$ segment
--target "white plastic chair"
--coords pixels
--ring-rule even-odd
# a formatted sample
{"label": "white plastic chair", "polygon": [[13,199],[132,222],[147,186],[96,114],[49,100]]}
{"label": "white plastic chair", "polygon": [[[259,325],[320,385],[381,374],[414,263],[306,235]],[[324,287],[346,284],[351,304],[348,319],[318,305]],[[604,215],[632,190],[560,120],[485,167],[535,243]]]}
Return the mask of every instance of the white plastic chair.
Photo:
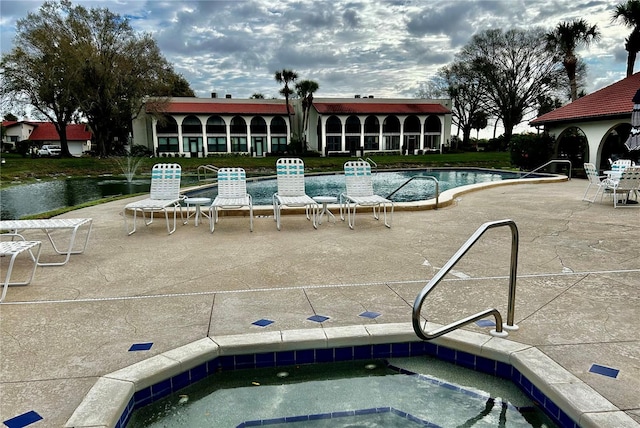
{"label": "white plastic chair", "polygon": [[[628,204],[631,195],[635,195],[635,201],[637,202],[637,196],[640,191],[640,167],[627,167],[621,175],[619,180],[608,179],[604,181],[605,185],[605,189],[609,189],[613,192],[614,204],[614,208],[618,208],[619,206],[632,207],[639,207],[639,204]],[[619,205],[619,200],[625,202]]]}
{"label": "white plastic chair", "polygon": [[[599,193],[603,196],[604,192],[605,185],[604,180],[607,176],[600,176],[594,164],[590,163],[584,163],[584,170],[587,176],[589,183],[581,200],[586,201],[593,203],[597,197]],[[592,186],[596,186],[596,191],[592,198],[587,198],[587,194]]]}
{"label": "white plastic chair", "polygon": [[244,207],[249,207],[250,227],[250,231],[253,231],[253,207],[251,195],[247,193],[246,186],[246,174],[244,168],[220,168],[217,173],[217,178],[218,194],[209,209],[210,230],[213,234],[215,226],[219,219],[218,211],[223,210],[240,209]]}
{"label": "white plastic chair", "polygon": [[614,180],[618,180],[621,176],[625,169],[632,166],[632,161],[627,159],[620,159],[613,162],[611,166],[611,172],[608,178]]}
{"label": "white plastic chair", "polygon": [[[151,185],[149,198],[127,204],[123,210],[123,214],[126,232],[130,235],[136,232],[136,217],[138,212],[141,213],[146,226],[149,226],[153,221],[154,213],[159,211],[164,212],[168,232],[171,234],[176,230],[176,219],[177,209],[180,210],[181,218],[183,219],[183,212],[180,203],[182,198],[180,194],[181,172],[181,166],[178,164],[155,164],[152,169]],[[127,220],[127,210],[133,211],[133,229],[129,230]],[[173,228],[170,227],[168,209],[173,208]],[[150,213],[149,221],[146,220],[145,213]]]}
{"label": "white plastic chair", "polygon": [[[372,207],[374,219],[378,220],[381,207],[384,213],[384,225],[390,229],[394,206],[393,202],[381,196],[374,194],[370,163],[358,159],[358,161],[347,161],[344,166],[346,190],[340,196],[340,215],[342,220],[345,221],[344,212],[346,209],[349,227],[354,229],[356,210],[358,206]],[[391,220],[387,223],[387,206],[391,205]]]}
{"label": "white plastic chair", "polygon": [[304,207],[306,216],[308,220],[312,220],[313,227],[317,229],[317,224],[316,219],[318,211],[318,203],[306,194],[304,174],[304,162],[298,158],[279,158],[276,163],[277,185],[277,191],[272,198],[274,213],[274,218],[276,222],[278,231],[281,229],[281,213],[282,207]]}

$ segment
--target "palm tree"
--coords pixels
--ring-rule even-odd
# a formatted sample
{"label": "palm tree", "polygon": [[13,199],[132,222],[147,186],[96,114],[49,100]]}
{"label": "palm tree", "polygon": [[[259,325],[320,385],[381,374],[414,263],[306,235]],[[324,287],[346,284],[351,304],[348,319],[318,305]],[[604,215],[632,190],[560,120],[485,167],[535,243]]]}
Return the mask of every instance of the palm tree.
{"label": "palm tree", "polygon": [[289,83],[293,83],[298,77],[297,73],[295,71],[284,69],[280,71],[276,71],[274,77],[277,83],[284,84],[284,87],[280,90],[280,94],[285,96],[288,118],[290,127],[292,126],[291,115],[289,101],[289,96],[293,94],[293,90],[289,87]]}
{"label": "palm tree", "polygon": [[637,54],[640,50],[640,0],[628,0],[627,2],[617,5],[613,15],[612,21],[619,20],[627,27],[632,27],[632,31],[628,38],[625,39],[625,48],[628,52],[627,69],[627,77],[632,75]]}
{"label": "palm tree", "polygon": [[569,79],[571,96],[571,100],[575,101],[578,97],[576,73],[578,62],[578,58],[575,52],[576,48],[580,45],[588,46],[593,41],[598,41],[601,35],[596,25],[591,26],[583,19],[577,19],[570,22],[560,22],[553,31],[546,34],[547,47],[551,52],[555,52],[562,56],[562,63]]}
{"label": "palm tree", "polygon": [[301,100],[303,109],[302,132],[305,145],[307,141],[307,132],[308,128],[309,116],[310,109],[313,103],[313,94],[319,89],[319,85],[317,82],[310,80],[304,80],[296,84],[296,90],[297,94]]}

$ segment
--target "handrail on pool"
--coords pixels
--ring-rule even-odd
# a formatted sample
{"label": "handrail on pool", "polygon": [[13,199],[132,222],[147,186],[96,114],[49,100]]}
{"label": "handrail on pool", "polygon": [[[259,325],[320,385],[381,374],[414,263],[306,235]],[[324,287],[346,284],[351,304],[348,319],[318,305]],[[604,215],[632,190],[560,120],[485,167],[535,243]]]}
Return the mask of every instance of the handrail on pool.
{"label": "handrail on pool", "polygon": [[[517,227],[514,221],[508,219],[484,223],[474,233],[421,291],[414,302],[412,314],[413,328],[418,337],[424,340],[431,340],[457,329],[462,326],[492,315],[495,319],[496,327],[490,334],[499,337],[505,337],[509,334],[502,329],[517,330],[518,326],[514,325],[515,298],[518,250],[519,235]],[[503,325],[500,312],[496,308],[488,309],[439,328],[430,333],[426,332],[421,326],[420,315],[423,303],[428,295],[487,230],[495,227],[510,226],[512,236],[508,304],[507,323]]]}
{"label": "handrail on pool", "polygon": [[546,163],[527,173],[518,178],[522,179],[534,173],[551,164],[556,163],[568,163],[569,165],[569,172],[568,177],[570,181],[571,177],[572,167],[572,163],[570,160],[562,159],[553,159],[555,160],[551,160]]}
{"label": "handrail on pool", "polygon": [[396,193],[410,182],[416,179],[427,179],[431,180],[435,182],[435,206],[434,210],[438,208],[439,196],[439,181],[435,177],[431,176],[415,176],[410,178],[406,181],[400,186],[389,194],[385,199],[389,199]]}
{"label": "handrail on pool", "polygon": [[219,168],[213,165],[202,165],[197,168],[197,171],[198,181],[201,181],[200,174],[201,174],[201,170],[203,170],[203,176],[202,180],[206,180],[207,178],[207,171],[216,172],[217,172]]}

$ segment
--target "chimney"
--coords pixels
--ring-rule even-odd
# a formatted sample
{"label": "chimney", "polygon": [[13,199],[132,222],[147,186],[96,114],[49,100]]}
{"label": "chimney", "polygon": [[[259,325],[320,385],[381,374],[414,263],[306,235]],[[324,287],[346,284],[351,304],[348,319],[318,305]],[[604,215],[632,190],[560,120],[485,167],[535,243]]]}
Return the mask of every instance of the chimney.
{"label": "chimney", "polygon": [[358,99],[362,97],[360,96],[362,95],[356,94],[354,98]]}
{"label": "chimney", "polygon": [[230,99],[232,98],[232,95],[230,94],[226,94],[225,98]]}
{"label": "chimney", "polygon": [[217,93],[215,92],[211,92],[211,98],[217,98]]}

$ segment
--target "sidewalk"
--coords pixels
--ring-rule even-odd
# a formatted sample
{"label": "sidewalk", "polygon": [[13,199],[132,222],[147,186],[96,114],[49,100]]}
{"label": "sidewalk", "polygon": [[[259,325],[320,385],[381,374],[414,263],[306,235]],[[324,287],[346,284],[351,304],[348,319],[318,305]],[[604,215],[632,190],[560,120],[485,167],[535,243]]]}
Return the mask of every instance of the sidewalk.
{"label": "sidewalk", "polygon": [[[68,213],[63,217],[92,217],[93,231],[86,254],[74,256],[64,267],[39,267],[32,285],[10,288],[0,310],[0,422],[34,410],[43,418],[32,427],[62,427],[99,376],[205,337],[368,324],[410,323],[412,303],[421,289],[483,222],[510,218],[518,224],[520,240],[515,317],[520,330],[510,333],[508,339],[535,346],[640,423],[640,256],[640,208],[613,208],[611,201],[589,203],[580,201],[587,181],[575,179],[565,183],[503,185],[462,195],[450,206],[436,210],[395,212],[391,230],[372,218],[370,211],[358,212],[354,231],[343,222],[323,222],[316,231],[303,215],[283,215],[281,231],[277,231],[272,215],[254,218],[254,232],[249,232],[248,218],[223,216],[211,235],[207,223],[180,225],[174,235],[167,235],[163,218],[127,237],[120,212],[126,201],[117,201]],[[443,281],[423,312],[433,322],[444,324],[495,305],[505,315],[511,237],[507,228],[488,231]],[[590,372],[592,363],[620,370],[617,379]],[[154,343],[147,352],[127,352],[133,343]],[[265,328],[251,324],[262,317],[276,321]],[[365,310],[383,314],[373,320],[357,316]],[[330,317],[322,324],[306,319],[315,314]],[[51,255],[47,242],[43,242],[43,262]],[[487,334],[489,329],[472,326],[466,329]]]}

